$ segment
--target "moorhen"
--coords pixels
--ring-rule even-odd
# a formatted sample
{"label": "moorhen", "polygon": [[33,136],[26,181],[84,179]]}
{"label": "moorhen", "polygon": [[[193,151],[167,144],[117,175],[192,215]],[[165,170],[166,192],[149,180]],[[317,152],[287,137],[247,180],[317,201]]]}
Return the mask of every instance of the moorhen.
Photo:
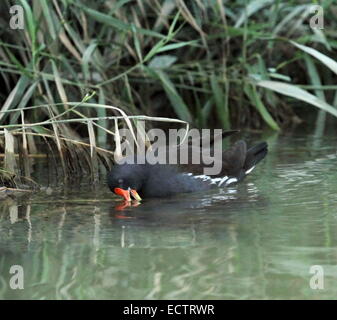
{"label": "moorhen", "polygon": [[[188,164],[151,164],[147,161],[143,164],[133,164],[127,163],[119,164],[115,164],[107,176],[107,182],[111,191],[122,197],[127,201],[131,201],[131,196],[135,199],[139,201],[143,198],[164,197],[168,197],[179,194],[208,190],[212,188],[226,187],[231,184],[239,182],[255,168],[256,164],[262,160],[266,155],[268,151],[266,142],[262,142],[248,149],[245,141],[239,140],[232,147],[222,152],[221,157],[221,171],[217,174],[213,176],[209,176],[201,174],[203,170],[207,165],[203,162],[200,164],[192,164],[189,158]],[[231,131],[225,133],[221,136],[227,136],[238,131]],[[171,148],[167,147],[168,153]]]}

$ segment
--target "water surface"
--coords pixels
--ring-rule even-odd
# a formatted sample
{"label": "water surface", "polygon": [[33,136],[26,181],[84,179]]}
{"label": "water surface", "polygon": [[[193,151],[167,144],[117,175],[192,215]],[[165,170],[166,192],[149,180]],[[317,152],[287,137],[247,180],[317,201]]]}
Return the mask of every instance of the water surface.
{"label": "water surface", "polygon": [[[166,200],[148,200],[139,205],[124,208],[120,200],[113,196],[103,183],[94,187],[85,179],[66,188],[54,184],[44,191],[28,196],[0,200],[0,299],[283,299],[334,299],[337,295],[337,174],[336,138],[332,135],[315,140],[311,135],[294,134],[289,136],[269,137],[270,154],[242,184],[226,190],[217,190],[202,194],[190,194]],[[11,290],[9,268],[14,265],[21,265],[24,271],[24,290]],[[324,271],[324,290],[315,290],[310,288],[310,268],[314,265],[322,266]]]}

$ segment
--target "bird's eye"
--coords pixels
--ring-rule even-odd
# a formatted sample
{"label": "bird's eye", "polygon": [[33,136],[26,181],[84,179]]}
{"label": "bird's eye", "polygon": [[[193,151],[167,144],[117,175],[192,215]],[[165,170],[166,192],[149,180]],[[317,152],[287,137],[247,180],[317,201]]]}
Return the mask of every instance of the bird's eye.
{"label": "bird's eye", "polygon": [[121,178],[116,181],[120,184],[124,183],[123,182],[123,178],[122,180]]}

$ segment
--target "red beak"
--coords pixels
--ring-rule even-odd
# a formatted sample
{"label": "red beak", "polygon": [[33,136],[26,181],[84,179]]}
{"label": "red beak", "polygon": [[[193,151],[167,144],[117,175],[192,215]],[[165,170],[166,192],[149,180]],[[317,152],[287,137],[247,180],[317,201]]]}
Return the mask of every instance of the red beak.
{"label": "red beak", "polygon": [[120,188],[115,188],[114,191],[116,194],[123,197],[125,201],[131,201],[131,194],[133,198],[138,201],[141,201],[142,199],[139,195],[136,190],[130,188],[127,190]]}
{"label": "red beak", "polygon": [[121,196],[127,201],[131,201],[131,198],[129,190],[125,190],[120,188],[115,188],[114,191],[117,195]]}

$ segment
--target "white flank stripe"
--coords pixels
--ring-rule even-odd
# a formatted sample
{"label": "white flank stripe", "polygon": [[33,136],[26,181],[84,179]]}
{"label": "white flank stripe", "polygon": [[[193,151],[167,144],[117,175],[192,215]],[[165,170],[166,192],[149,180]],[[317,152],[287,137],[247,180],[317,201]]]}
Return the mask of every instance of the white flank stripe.
{"label": "white flank stripe", "polygon": [[191,176],[195,179],[200,179],[206,182],[207,181],[209,181],[211,185],[212,184],[218,184],[218,186],[221,186],[228,178],[228,176],[223,177],[211,178],[210,176],[206,175],[194,175],[191,173],[183,173],[184,175]]}
{"label": "white flank stripe", "polygon": [[223,183],[227,181],[228,177],[229,176],[224,176],[226,177],[223,177],[218,185],[220,187]]}
{"label": "white flank stripe", "polygon": [[229,184],[237,182],[239,180],[236,178],[231,178],[227,181],[226,182],[226,186],[230,185]]}
{"label": "white flank stripe", "polygon": [[254,166],[252,167],[245,172],[246,176],[247,175],[256,167]]}
{"label": "white flank stripe", "polygon": [[194,176],[194,178],[201,179],[204,181],[212,180],[210,176],[204,175],[197,175],[199,176]]}
{"label": "white flank stripe", "polygon": [[[218,186],[219,187],[223,185],[224,183],[226,187],[227,186],[238,181],[238,179],[234,177],[232,178],[227,177],[229,176],[225,176],[221,178],[211,178],[210,176],[204,175],[197,175],[195,176],[191,173],[184,173],[185,175],[192,176],[196,179],[200,179],[206,182],[206,181],[210,181],[211,184],[217,184]],[[251,168],[250,171],[254,168]]]}

